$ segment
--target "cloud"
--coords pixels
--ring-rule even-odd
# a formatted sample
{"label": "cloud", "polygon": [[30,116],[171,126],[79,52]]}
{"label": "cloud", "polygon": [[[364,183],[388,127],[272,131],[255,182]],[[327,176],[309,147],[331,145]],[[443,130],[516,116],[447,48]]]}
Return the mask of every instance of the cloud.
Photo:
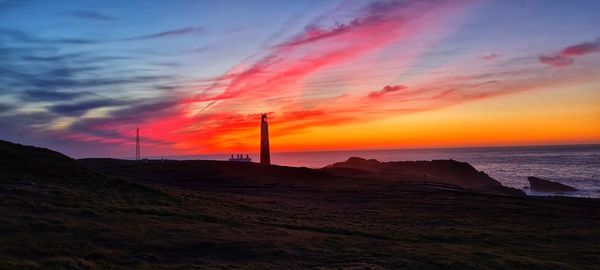
{"label": "cloud", "polygon": [[[375,50],[383,48],[404,37],[408,37],[426,29],[432,25],[443,24],[444,18],[448,18],[467,8],[469,1],[423,1],[417,2],[391,1],[383,3],[367,5],[359,11],[357,17],[344,24],[335,24],[331,27],[321,26],[315,26],[323,23],[318,20],[311,22],[304,30],[281,43],[272,47],[270,53],[251,64],[242,63],[214,81],[220,83],[227,81],[228,85],[221,94],[209,98],[205,95],[215,89],[210,89],[197,95],[196,99],[189,99],[188,102],[213,100],[207,108],[221,100],[230,99],[237,97],[250,91],[254,94],[268,95],[268,93],[277,89],[289,88],[302,79],[324,68],[352,60]],[[436,13],[436,20],[424,20],[428,16],[432,16]]]}
{"label": "cloud", "polygon": [[402,85],[387,85],[380,90],[371,92],[368,95],[369,98],[378,98],[388,93],[395,92],[401,90],[406,89],[406,87]]}
{"label": "cloud", "polygon": [[[0,124],[3,130],[2,136],[21,140],[32,139],[39,135],[44,143],[55,142],[59,145],[80,145],[95,146],[122,145],[131,143],[129,131],[132,124],[150,122],[154,119],[160,119],[163,126],[174,128],[155,133],[178,138],[169,131],[177,132],[183,127],[194,123],[183,118],[176,109],[181,95],[174,89],[181,85],[185,85],[187,80],[170,69],[157,69],[156,64],[173,67],[178,64],[149,54],[139,58],[134,55],[121,55],[124,51],[88,50],[82,49],[81,44],[102,43],[125,41],[114,39],[77,38],[43,35],[38,33],[0,28],[0,75]],[[155,39],[201,32],[203,28],[190,27],[129,38],[131,40]],[[175,144],[172,140],[149,136],[143,140],[148,144]],[[91,13],[79,15],[93,17]],[[186,120],[171,123],[179,118]],[[17,107],[10,103],[14,99]]]}
{"label": "cloud", "polygon": [[561,55],[566,56],[580,56],[592,53],[599,52],[600,52],[600,38],[592,42],[590,42],[578,44],[564,48],[560,53]]}
{"label": "cloud", "polygon": [[17,138],[21,139],[28,136],[33,135],[40,135],[46,137],[49,135],[44,132],[40,132],[40,126],[45,125],[55,119],[55,115],[47,112],[14,112],[9,111],[8,113],[4,114],[0,114],[0,124],[3,128],[2,134],[0,135],[4,136],[11,133],[15,134]]}
{"label": "cloud", "polygon": [[21,31],[8,29],[4,29],[0,28],[0,35],[11,39],[18,42],[35,43],[41,43],[45,41],[34,36],[27,33]]}
{"label": "cloud", "polygon": [[[38,108],[45,109],[56,118],[64,116],[80,116],[93,109],[102,108],[110,108],[102,114],[115,110],[126,105],[138,102],[139,98],[138,91],[143,90],[146,97],[153,97],[159,95],[167,90],[155,88],[154,86],[172,85],[171,81],[176,78],[163,73],[156,75],[144,71],[140,72],[132,69],[115,70],[113,62],[125,60],[121,57],[106,56],[96,52],[80,51],[76,53],[62,54],[55,54],[60,51],[51,46],[42,50],[4,50],[0,43],[0,52],[7,52],[7,57],[2,60],[3,64],[0,68],[0,90],[0,100],[15,99],[26,108]],[[33,118],[24,118],[21,124],[39,128],[39,125],[32,122]]]}
{"label": "cloud", "polygon": [[[392,0],[394,1],[378,1],[372,2],[362,8],[358,15],[348,22],[344,23],[337,22],[330,26],[321,26],[322,17],[318,18],[305,27],[304,31],[301,32],[275,47],[285,47],[309,44],[319,42],[325,40],[333,40],[342,35],[357,33],[361,28],[368,29],[374,29],[379,28],[387,23],[393,23],[396,25],[401,26],[405,21],[409,21],[415,17],[421,16],[437,8],[432,5],[439,5],[443,7],[446,3],[443,1],[431,1],[427,0],[419,3]],[[465,2],[458,1],[457,5],[463,5]],[[375,32],[370,35],[373,36],[380,34]],[[388,32],[393,35],[393,31]],[[418,14],[419,11],[424,14]]]}
{"label": "cloud", "polygon": [[0,36],[8,37],[13,41],[24,43],[49,44],[62,44],[83,45],[96,44],[102,42],[94,39],[78,38],[52,38],[48,39],[40,38],[34,35],[24,32],[16,30],[6,29],[0,29]]}
{"label": "cloud", "polygon": [[141,41],[153,39],[182,36],[197,33],[205,32],[204,28],[200,27],[187,27],[150,34],[123,38],[102,40],[98,39],[82,38],[72,37],[42,38],[22,31],[7,29],[0,29],[0,36],[8,37],[13,41],[24,43],[49,44],[55,44],[59,45],[63,44],[78,45],[87,45],[112,42],[133,41]]}
{"label": "cloud", "polygon": [[205,45],[205,46],[196,47],[191,49],[185,50],[180,51],[180,53],[203,53],[211,50],[215,48],[212,46]]}
{"label": "cloud", "polygon": [[57,91],[39,90],[28,90],[23,92],[21,99],[25,101],[63,101],[70,100],[81,97],[87,93],[79,92],[61,92]]}
{"label": "cloud", "polygon": [[66,12],[67,15],[80,18],[93,20],[102,21],[113,21],[117,18],[96,12],[87,10],[73,10],[75,11]]}
{"label": "cloud", "polygon": [[587,42],[573,45],[567,47],[563,49],[558,53],[551,56],[540,56],[538,60],[542,63],[552,67],[562,67],[571,65],[575,62],[574,58],[581,57],[590,54],[600,52],[600,37],[596,40],[591,42]]}
{"label": "cloud", "polygon": [[554,67],[562,67],[571,65],[575,61],[571,58],[559,55],[555,55],[553,56],[541,56],[538,58],[540,62],[549,66]]}
{"label": "cloud", "polygon": [[121,76],[98,74],[95,77],[79,78],[86,72],[99,70],[93,67],[51,67],[48,69],[41,69],[34,75],[22,73],[18,74],[14,71],[15,76],[12,75],[13,83],[25,88],[52,89],[82,89],[97,88],[113,86],[121,86],[137,84],[145,84],[168,80],[172,78],[170,75],[143,75]]}
{"label": "cloud", "polygon": [[336,24],[333,28],[329,29],[324,29],[319,27],[315,25],[311,25],[307,26],[303,32],[296,36],[283,43],[276,46],[277,47],[284,47],[300,45],[319,41],[320,40],[331,38],[349,31],[353,28],[358,27],[367,23],[362,21],[355,20],[347,24]]}
{"label": "cloud", "polygon": [[96,119],[83,119],[74,124],[70,129],[70,131],[84,132],[87,130],[91,130],[99,128],[106,129],[110,129],[124,125],[129,127],[133,124],[138,124],[148,122],[152,122],[153,119],[169,116],[177,113],[176,109],[177,105],[177,100],[169,99],[167,95],[153,98],[138,100],[133,99],[126,102],[121,103],[107,102],[113,105],[119,105],[119,107],[112,111],[107,117]]}
{"label": "cloud", "polygon": [[0,113],[2,113],[12,110],[12,109],[16,107],[15,106],[10,104],[0,103]]}
{"label": "cloud", "polygon": [[111,106],[117,106],[122,105],[127,103],[124,101],[120,101],[109,99],[95,99],[97,100],[92,100],[70,103],[66,104],[54,105],[48,108],[51,112],[63,115],[70,116],[76,116],[81,115],[88,111],[92,109]]}
{"label": "cloud", "polygon": [[493,53],[489,54],[488,54],[481,57],[481,59],[488,61],[492,61],[496,59],[498,56],[497,54]]}
{"label": "cloud", "polygon": [[48,56],[41,56],[28,54],[21,57],[22,60],[34,62],[51,62],[64,61],[79,57],[81,55],[76,53],[75,53],[72,53],[68,54],[63,54]]}
{"label": "cloud", "polygon": [[59,38],[57,39],[52,39],[48,40],[48,42],[53,43],[57,43],[70,44],[79,45],[96,44],[101,42],[102,41],[92,39],[80,38]]}
{"label": "cloud", "polygon": [[144,35],[136,36],[122,39],[120,40],[127,41],[138,41],[152,39],[162,38],[169,37],[186,35],[194,33],[201,33],[205,31],[204,28],[200,27],[186,27],[184,28],[183,28],[171,30],[155,33]]}

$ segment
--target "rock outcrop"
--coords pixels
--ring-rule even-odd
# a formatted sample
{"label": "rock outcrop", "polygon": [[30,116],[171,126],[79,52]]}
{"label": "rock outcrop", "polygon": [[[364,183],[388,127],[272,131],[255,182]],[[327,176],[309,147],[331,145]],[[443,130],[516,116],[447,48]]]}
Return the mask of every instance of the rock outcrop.
{"label": "rock outcrop", "polygon": [[374,159],[367,159],[356,157],[352,157],[345,161],[326,166],[322,169],[333,174],[342,175],[349,177],[371,178],[373,179],[395,181],[417,181],[432,182],[455,185],[468,189],[515,195],[524,195],[524,193],[520,190],[504,186],[499,182],[489,176],[485,173],[477,170],[468,163],[451,160],[411,161],[385,162],[380,162]]}
{"label": "rock outcrop", "polygon": [[552,181],[546,180],[540,178],[534,177],[528,177],[528,180],[530,184],[530,189],[531,191],[542,192],[570,192],[577,191],[577,189],[567,185]]}

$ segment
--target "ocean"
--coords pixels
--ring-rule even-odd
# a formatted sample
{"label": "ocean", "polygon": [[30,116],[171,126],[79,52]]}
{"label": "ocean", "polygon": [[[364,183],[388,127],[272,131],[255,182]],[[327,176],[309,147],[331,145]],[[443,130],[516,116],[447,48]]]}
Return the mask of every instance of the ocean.
{"label": "ocean", "polygon": [[[566,196],[600,198],[600,145],[566,145],[564,146],[533,146],[511,147],[461,148],[433,149],[406,149],[384,150],[340,151],[306,152],[272,153],[271,160],[273,164],[300,167],[319,168],[336,162],[343,161],[352,156],[387,161],[427,160],[440,159],[452,159],[469,163],[478,170],[483,171],[504,185],[521,189],[531,195],[551,195],[531,192],[524,188],[529,186],[527,176],[533,176],[562,183],[576,188],[580,191],[560,194]],[[226,155],[206,155],[200,156],[176,157],[180,159],[208,159],[225,160],[230,157]],[[253,160],[258,161],[259,155],[255,153],[249,155]]]}

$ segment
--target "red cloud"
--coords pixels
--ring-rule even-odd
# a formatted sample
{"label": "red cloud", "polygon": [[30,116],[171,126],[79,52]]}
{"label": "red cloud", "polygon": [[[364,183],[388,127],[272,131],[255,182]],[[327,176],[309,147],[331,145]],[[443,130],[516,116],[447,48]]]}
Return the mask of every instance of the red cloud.
{"label": "red cloud", "polygon": [[404,89],[406,89],[406,87],[402,85],[388,85],[383,88],[383,89],[369,93],[368,96],[370,98],[378,98],[385,94],[398,91]]}
{"label": "red cloud", "polygon": [[574,45],[566,48],[562,50],[560,54],[564,56],[580,56],[596,52],[600,52],[600,39],[597,39],[596,41]]}

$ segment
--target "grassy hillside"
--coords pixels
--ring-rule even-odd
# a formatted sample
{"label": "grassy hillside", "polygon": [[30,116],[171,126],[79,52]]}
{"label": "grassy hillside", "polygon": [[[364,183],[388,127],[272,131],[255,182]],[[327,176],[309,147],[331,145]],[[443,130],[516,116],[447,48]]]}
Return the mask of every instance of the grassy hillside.
{"label": "grassy hillside", "polygon": [[0,183],[0,269],[302,269],[587,269],[600,263],[600,201],[588,199],[497,196],[408,184],[367,182],[332,176],[324,172],[306,169],[236,163],[199,161],[146,163],[114,160],[88,160],[76,162],[55,152],[1,142]]}

